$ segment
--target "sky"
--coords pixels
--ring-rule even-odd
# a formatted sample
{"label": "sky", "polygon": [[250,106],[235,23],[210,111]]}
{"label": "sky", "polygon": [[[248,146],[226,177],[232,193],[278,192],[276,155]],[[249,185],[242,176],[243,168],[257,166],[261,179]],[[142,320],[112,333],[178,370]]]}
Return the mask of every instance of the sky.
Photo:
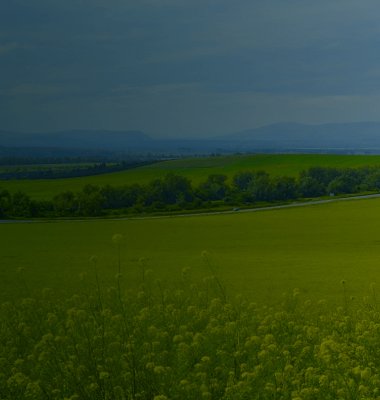
{"label": "sky", "polygon": [[378,0],[63,0],[0,0],[0,130],[35,131],[51,131],[73,129],[141,130],[153,137],[214,137],[277,122],[323,123],[380,120],[380,25],[378,21],[380,6]]}

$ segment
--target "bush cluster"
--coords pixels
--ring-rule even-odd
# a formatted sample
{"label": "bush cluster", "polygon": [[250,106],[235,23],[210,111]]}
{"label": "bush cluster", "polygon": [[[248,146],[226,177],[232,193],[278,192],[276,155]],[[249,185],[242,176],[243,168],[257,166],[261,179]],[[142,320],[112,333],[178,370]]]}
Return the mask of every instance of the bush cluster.
{"label": "bush cluster", "polygon": [[170,173],[163,178],[153,180],[146,185],[140,184],[126,185],[117,187],[105,186],[87,185],[79,192],[66,191],[58,194],[51,201],[33,201],[26,193],[19,192],[12,194],[5,190],[0,191],[0,218],[21,217],[54,217],[97,216],[113,213],[129,213],[188,210],[223,206],[249,206],[259,203],[263,203],[294,200],[300,198],[309,198],[318,197],[330,194],[344,194],[380,190],[380,168],[366,167],[354,169],[342,169],[334,168],[314,167],[300,173],[299,178],[289,177],[272,177],[264,171],[245,171],[234,174],[230,183],[225,175],[219,174],[210,175],[206,180],[195,187],[188,178]]}
{"label": "bush cluster", "polygon": [[175,290],[163,288],[162,283],[150,280],[145,270],[140,288],[133,291],[123,291],[120,273],[116,276],[117,284],[106,290],[96,281],[93,286],[70,298],[58,297],[56,293],[46,288],[40,295],[0,305],[0,399],[58,400],[129,399],[153,400],[184,399],[246,400],[289,399],[295,400],[380,399],[380,368],[379,364],[380,314],[374,299],[366,299],[360,307],[353,307],[346,298],[342,307],[330,308],[322,301],[318,303],[302,300],[298,290],[287,296],[281,305],[271,307],[259,306],[239,296],[230,302],[218,279],[212,276],[197,284],[191,282],[188,270],[183,270],[184,277]]}

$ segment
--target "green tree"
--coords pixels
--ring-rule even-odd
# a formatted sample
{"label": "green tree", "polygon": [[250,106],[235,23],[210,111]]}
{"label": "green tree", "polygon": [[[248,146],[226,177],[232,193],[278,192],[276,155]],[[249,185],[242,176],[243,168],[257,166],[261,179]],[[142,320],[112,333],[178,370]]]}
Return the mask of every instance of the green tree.
{"label": "green tree", "polygon": [[337,194],[342,193],[355,193],[359,191],[359,188],[362,182],[365,178],[364,177],[363,172],[358,169],[346,169],[341,172],[341,174],[328,184],[328,192],[332,192]]}
{"label": "green tree", "polygon": [[227,194],[229,190],[227,183],[227,176],[220,174],[213,174],[208,177],[206,181],[200,184],[198,188],[198,193],[199,197],[203,200],[222,200]]}
{"label": "green tree", "polygon": [[339,176],[341,173],[338,168],[324,167],[312,167],[307,170],[300,173],[300,178],[310,177],[325,187],[327,187],[329,183]]}
{"label": "green tree", "polygon": [[250,183],[253,181],[255,177],[255,173],[250,171],[242,171],[244,172],[239,172],[234,175],[233,178],[233,188],[241,191],[246,191],[249,187]]}
{"label": "green tree", "polygon": [[54,209],[57,215],[65,216],[66,215],[71,215],[75,214],[78,210],[78,200],[75,194],[71,191],[64,191],[64,192],[57,194],[53,199],[53,203]]}
{"label": "green tree", "polygon": [[94,185],[86,185],[82,190],[77,196],[78,202],[78,214],[86,216],[96,216],[101,215],[102,211],[102,206],[104,202],[104,198],[101,193],[99,187]]}
{"label": "green tree", "polygon": [[145,188],[143,196],[145,206],[152,206],[155,208],[165,208],[166,205],[183,205],[193,200],[193,191],[190,180],[181,176],[173,174],[168,174],[162,179],[156,179],[150,182]]}
{"label": "green tree", "polygon": [[321,182],[316,179],[309,176],[305,176],[300,178],[299,185],[299,191],[302,197],[317,197],[326,194],[327,189]]}
{"label": "green tree", "polygon": [[11,199],[11,212],[12,216],[23,217],[31,217],[32,215],[31,205],[31,201],[30,197],[26,194],[22,192],[18,191],[18,192],[14,193]]}
{"label": "green tree", "polygon": [[364,184],[366,184],[368,189],[371,190],[380,190],[380,172],[379,170],[375,170],[370,172],[364,181]]}
{"label": "green tree", "polygon": [[0,218],[3,218],[8,217],[11,210],[11,197],[10,193],[6,190],[0,190]]}
{"label": "green tree", "polygon": [[104,199],[103,204],[103,208],[108,209],[115,209],[128,208],[132,207],[136,205],[143,194],[143,190],[141,186],[137,184],[132,185],[127,185],[120,187],[113,187],[109,185],[101,188],[100,192]]}
{"label": "green tree", "polygon": [[188,178],[170,173],[165,176],[163,183],[164,187],[163,190],[164,202],[167,204],[174,204],[191,202],[193,199],[193,191],[192,187],[191,182]]}
{"label": "green tree", "polygon": [[291,177],[276,177],[272,183],[273,193],[272,195],[274,200],[287,200],[294,199],[298,197],[298,186],[295,178]]}
{"label": "green tree", "polygon": [[271,201],[273,198],[273,186],[272,182],[268,173],[264,171],[257,171],[254,178],[249,185],[248,190],[250,194],[252,201]]}

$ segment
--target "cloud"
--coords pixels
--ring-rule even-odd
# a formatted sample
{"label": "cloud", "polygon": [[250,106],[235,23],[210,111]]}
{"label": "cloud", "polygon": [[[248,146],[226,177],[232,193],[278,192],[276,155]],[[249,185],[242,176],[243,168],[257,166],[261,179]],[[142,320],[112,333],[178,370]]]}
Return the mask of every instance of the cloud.
{"label": "cloud", "polygon": [[[321,0],[317,2],[308,0],[141,0],[15,0],[0,3],[0,76],[7,77],[1,82],[0,121],[9,120],[8,126],[23,119],[38,128],[38,124],[70,124],[84,127],[91,124],[109,125],[115,128],[132,128],[164,133],[193,134],[235,130],[286,119],[304,122],[322,122],[333,119],[366,118],[376,119],[371,103],[380,94],[378,40],[380,33],[378,21],[380,2],[373,0]],[[46,107],[50,109],[51,120],[46,122]]]}
{"label": "cloud", "polygon": [[22,95],[33,96],[49,96],[67,93],[75,93],[75,89],[65,86],[44,85],[42,84],[21,84],[11,88],[8,92],[9,95],[16,96]]}
{"label": "cloud", "polygon": [[114,114],[113,121],[122,124],[122,121],[127,121],[133,126],[138,126],[147,132],[165,136],[175,135],[185,137],[195,136],[202,137],[216,136],[235,132],[276,122],[293,121],[311,123],[374,120],[378,119],[377,105],[380,100],[380,95],[324,95],[302,94],[273,94],[251,91],[217,92],[197,84],[182,86],[167,86],[132,88],[120,91],[118,95],[110,96],[106,99],[98,99],[106,110],[112,109]]}
{"label": "cloud", "polygon": [[16,49],[20,48],[20,46],[16,43],[9,43],[1,45],[0,46],[0,56],[3,56]]}
{"label": "cloud", "polygon": [[149,96],[156,95],[163,95],[180,93],[189,92],[193,92],[200,89],[201,85],[195,81],[194,83],[172,84],[160,84],[149,86],[143,86],[123,85],[113,88],[110,93],[111,96],[115,95],[118,96],[133,96],[137,95],[140,96],[145,95]]}

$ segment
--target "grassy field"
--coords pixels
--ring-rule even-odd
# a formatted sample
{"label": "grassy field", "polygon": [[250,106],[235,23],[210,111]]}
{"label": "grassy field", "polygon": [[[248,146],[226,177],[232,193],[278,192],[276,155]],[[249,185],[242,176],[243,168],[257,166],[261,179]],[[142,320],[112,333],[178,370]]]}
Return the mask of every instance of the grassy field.
{"label": "grassy field", "polygon": [[56,194],[65,190],[77,191],[87,184],[105,185],[109,184],[115,186],[136,183],[146,183],[153,179],[163,176],[170,172],[188,177],[196,184],[206,179],[208,175],[217,173],[226,174],[229,178],[237,172],[247,170],[265,170],[273,175],[279,175],[296,176],[299,172],[312,166],[349,167],[374,166],[380,166],[380,156],[342,155],[269,155],[260,154],[247,156],[230,156],[186,159],[167,161],[125,171],[94,176],[64,179],[44,180],[22,180],[0,181],[0,187],[14,192],[20,190],[26,192],[35,199],[50,199]]}
{"label": "grassy field", "polygon": [[[379,294],[376,283],[380,284],[380,199],[363,199],[292,208],[231,214],[122,220],[102,220],[0,224],[0,342],[0,392],[3,399],[55,400],[66,399],[127,399],[161,400],[178,399],[241,400],[250,399],[271,400],[275,398],[300,400],[351,399],[379,399],[380,376],[378,343],[380,338]],[[216,273],[226,289],[221,291],[216,279],[204,278]]]}
{"label": "grassy field", "polygon": [[[134,287],[141,276],[140,258],[146,258],[147,268],[151,268],[154,279],[159,278],[169,282],[180,279],[182,268],[190,267],[195,279],[211,274],[202,252],[207,251],[209,260],[227,286],[229,293],[240,292],[252,299],[265,303],[277,302],[284,292],[297,288],[312,298],[325,298],[340,302],[342,298],[342,280],[346,281],[347,292],[351,295],[360,297],[367,294],[371,283],[380,283],[380,201],[376,199],[347,201],[314,206],[251,213],[207,216],[171,217],[156,219],[113,221],[107,220],[0,225],[0,240],[2,244],[0,278],[0,293],[3,298],[19,296],[27,291],[48,286],[65,293],[80,288],[82,284],[78,277],[81,272],[86,272],[89,285],[94,283],[93,263],[88,260],[93,254],[98,257],[97,265],[102,281],[107,285],[112,283],[117,272],[117,249],[111,239],[114,234],[122,234],[124,238],[121,247],[121,259],[124,285]],[[21,276],[16,271],[20,267],[25,269]],[[24,288],[25,281],[29,289]]]}

